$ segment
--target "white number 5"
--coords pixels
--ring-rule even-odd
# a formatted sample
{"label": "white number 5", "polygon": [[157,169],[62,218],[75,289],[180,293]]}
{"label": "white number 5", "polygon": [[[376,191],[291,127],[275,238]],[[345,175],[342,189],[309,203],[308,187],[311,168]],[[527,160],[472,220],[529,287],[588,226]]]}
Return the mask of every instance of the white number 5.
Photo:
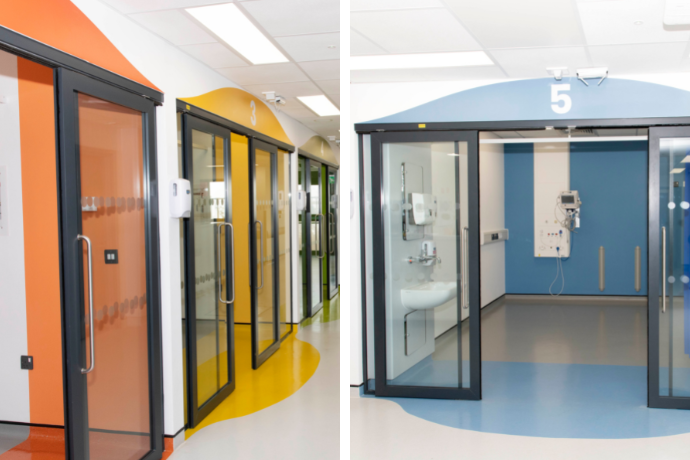
{"label": "white number 5", "polygon": [[[572,105],[572,101],[569,95],[565,94],[559,94],[559,91],[570,91],[570,84],[555,84],[551,86],[551,103],[552,101],[551,107],[554,112],[560,114],[564,114],[570,111]],[[562,101],[564,105],[558,105]]]}

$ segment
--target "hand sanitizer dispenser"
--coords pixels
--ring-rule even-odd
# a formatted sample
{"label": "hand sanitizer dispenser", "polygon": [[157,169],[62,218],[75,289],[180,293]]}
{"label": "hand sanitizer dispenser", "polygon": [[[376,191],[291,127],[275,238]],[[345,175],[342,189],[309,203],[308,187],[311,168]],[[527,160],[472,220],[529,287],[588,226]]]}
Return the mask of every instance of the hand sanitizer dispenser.
{"label": "hand sanitizer dispenser", "polygon": [[415,225],[432,225],[435,221],[436,213],[436,200],[434,196],[430,194],[411,193],[410,198],[412,221],[411,223]]}
{"label": "hand sanitizer dispenser", "polygon": [[170,212],[172,218],[187,218],[191,217],[192,201],[191,185],[189,180],[180,178],[178,179],[172,179],[170,183]]}
{"label": "hand sanitizer dispenser", "polygon": [[296,208],[298,213],[305,211],[307,207],[307,192],[303,190],[298,190],[296,196]]}

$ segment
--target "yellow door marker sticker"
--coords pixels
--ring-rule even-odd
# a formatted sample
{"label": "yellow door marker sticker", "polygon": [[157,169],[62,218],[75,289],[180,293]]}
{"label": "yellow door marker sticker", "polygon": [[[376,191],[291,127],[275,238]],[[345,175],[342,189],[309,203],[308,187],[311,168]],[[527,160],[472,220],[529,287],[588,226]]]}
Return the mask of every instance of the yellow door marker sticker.
{"label": "yellow door marker sticker", "polygon": [[426,128],[426,124],[420,124],[419,123],[418,128]]}

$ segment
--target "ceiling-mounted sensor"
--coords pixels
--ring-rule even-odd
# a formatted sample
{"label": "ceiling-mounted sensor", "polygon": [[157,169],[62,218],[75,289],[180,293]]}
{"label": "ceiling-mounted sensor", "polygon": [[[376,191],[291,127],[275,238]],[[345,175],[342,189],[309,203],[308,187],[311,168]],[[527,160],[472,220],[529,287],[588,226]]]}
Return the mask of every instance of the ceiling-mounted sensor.
{"label": "ceiling-mounted sensor", "polygon": [[604,67],[600,67],[596,68],[591,68],[577,69],[576,74],[577,74],[577,78],[581,80],[585,85],[589,86],[585,79],[593,79],[595,78],[600,79],[597,85],[600,85],[603,81],[608,75],[608,68]]}
{"label": "ceiling-mounted sensor", "polygon": [[663,24],[667,25],[690,25],[690,0],[666,0],[665,4]]}
{"label": "ceiling-mounted sensor", "polygon": [[276,99],[276,95],[275,91],[270,91],[266,92],[263,92],[263,93],[267,101],[273,101]]}
{"label": "ceiling-mounted sensor", "polygon": [[327,136],[328,140],[332,142],[334,142],[336,140],[336,136]]}
{"label": "ceiling-mounted sensor", "polygon": [[568,74],[568,68],[566,67],[554,67],[550,68],[547,68],[546,70],[548,74],[554,77],[556,81],[561,81],[563,76],[567,76]]}

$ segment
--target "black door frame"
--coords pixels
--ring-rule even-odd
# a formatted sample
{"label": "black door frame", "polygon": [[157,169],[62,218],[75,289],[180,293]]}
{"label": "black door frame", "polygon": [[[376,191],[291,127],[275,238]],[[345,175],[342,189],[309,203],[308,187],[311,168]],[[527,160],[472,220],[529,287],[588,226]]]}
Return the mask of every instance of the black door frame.
{"label": "black door frame", "polygon": [[[666,138],[690,138],[690,126],[676,127],[651,127],[649,133],[649,175],[648,182],[649,186],[648,211],[649,218],[648,237],[648,380],[648,407],[658,408],[690,409],[690,397],[661,396],[659,379],[661,371],[660,352],[661,348],[660,339],[660,318],[662,314],[662,310],[659,304],[661,283],[667,281],[660,279],[662,261],[661,252],[661,238],[660,173],[660,140]],[[669,375],[669,385],[672,386],[672,377]],[[673,371],[672,363],[669,367],[669,374]],[[673,315],[672,309],[665,314]],[[671,341],[670,346],[674,347]]]}
{"label": "black door frame", "polygon": [[[253,369],[257,369],[280,348],[281,343],[280,330],[279,302],[280,292],[279,264],[278,211],[277,170],[278,150],[276,146],[257,139],[250,138],[250,191],[249,195],[250,203],[250,258],[252,268],[250,273],[251,287],[251,314],[252,320],[251,324],[252,338],[252,363]],[[258,243],[257,225],[256,214],[256,149],[269,152],[271,156],[271,169],[270,173],[272,209],[271,214],[272,219],[273,251],[272,277],[273,281],[273,304],[274,342],[263,351],[259,353],[258,292],[258,271],[263,268],[256,263],[257,255],[261,252]],[[260,237],[265,238],[265,233]],[[264,227],[263,232],[267,231]]]}
{"label": "black door frame", "polygon": [[[194,211],[189,218],[184,219],[185,265],[185,312],[187,371],[187,386],[188,422],[189,428],[195,427],[214,409],[233,392],[236,386],[235,371],[234,308],[234,304],[226,305],[227,331],[227,354],[228,382],[213,396],[199,408],[198,401],[197,345],[196,322],[196,286],[194,232]],[[224,179],[226,187],[225,223],[232,224],[231,134],[230,130],[198,118],[186,112],[182,117],[183,155],[184,177],[191,182],[193,177],[193,161],[192,130],[205,132],[225,139],[224,154]],[[231,262],[234,255],[231,250],[230,232],[225,231],[226,275],[225,296],[234,290],[235,278]],[[218,285],[214,291],[218,293]]]}
{"label": "black door frame", "polygon": [[[319,278],[319,290],[321,297],[321,301],[315,305],[313,303],[313,288],[312,284],[313,280],[312,251],[311,226],[314,214],[311,210],[311,169],[312,163],[319,165],[319,194],[322,190],[322,170],[323,164],[306,156],[300,155],[305,161],[305,167],[304,176],[307,205],[306,212],[306,221],[304,226],[306,250],[305,257],[306,257],[307,295],[307,310],[305,319],[311,318],[322,309],[324,305],[323,280],[323,256],[322,260]],[[319,220],[319,234],[321,237],[321,251],[324,251],[323,245],[322,230],[323,221]],[[315,215],[320,215],[320,212]]]}
{"label": "black door frame", "polygon": [[[339,203],[339,196],[337,192],[339,169],[328,165],[324,165],[326,169],[327,181],[326,179],[327,197],[326,204],[328,212],[328,249],[326,257],[327,275],[327,289],[329,301],[338,293],[339,281],[339,252],[338,248],[339,244],[338,235],[339,213],[338,215]],[[336,192],[333,196],[336,196],[336,209],[332,211],[331,204],[330,185],[329,178],[331,173],[335,174],[336,182],[335,186]],[[330,258],[335,257],[335,277],[336,281],[334,290],[330,288],[330,283],[331,272],[330,267]],[[333,241],[333,249],[331,252],[331,241]]]}
{"label": "black door frame", "polygon": [[[659,380],[659,338],[658,295],[660,285],[654,270],[660,269],[659,226],[659,138],[672,136],[685,137],[690,130],[690,117],[667,117],[661,118],[529,120],[459,122],[399,123],[361,123],[355,125],[355,131],[358,135],[359,171],[361,262],[360,282],[361,286],[363,365],[364,394],[376,395],[376,391],[370,389],[368,381],[373,380],[378,386],[378,379],[369,379],[367,352],[369,345],[367,339],[367,293],[365,241],[365,223],[367,218],[364,183],[365,172],[364,165],[364,150],[365,136],[369,136],[373,155],[373,140],[377,133],[411,133],[428,132],[441,133],[453,130],[466,131],[497,131],[563,129],[571,127],[600,129],[613,128],[649,128],[648,141],[648,188],[649,192],[648,211],[648,395],[648,407],[659,408],[683,408],[690,409],[690,398],[662,397],[658,396]],[[375,355],[376,365],[376,374],[381,375],[378,367],[380,359],[378,353]],[[374,281],[375,302],[376,304],[376,291],[380,289]],[[375,333],[379,334],[375,324]],[[656,309],[657,315],[651,314]]]}
{"label": "black door frame", "polygon": [[[455,146],[455,153],[459,155],[459,142],[467,143],[468,165],[468,209],[469,247],[468,262],[469,298],[470,388],[462,388],[462,340],[457,340],[458,352],[458,387],[435,387],[388,385],[387,378],[376,378],[375,383],[375,394],[378,396],[481,400],[481,369],[480,288],[479,231],[479,174],[478,131],[449,131],[435,133],[419,132],[376,133],[371,136],[373,272],[374,296],[375,375],[387,376],[387,352],[385,266],[385,225],[393,225],[393,223],[384,224],[384,211],[383,207],[384,183],[383,144],[403,142],[453,142]],[[460,211],[459,206],[456,210],[456,252],[457,273],[461,274],[461,232]],[[460,326],[462,311],[461,295],[456,296],[458,328]],[[455,156],[456,180],[459,184],[458,169],[460,156]],[[459,188],[456,192],[456,202],[459,202]]]}
{"label": "black door frame", "polygon": [[142,112],[144,168],[146,267],[149,361],[149,398],[151,450],[142,459],[160,459],[163,451],[163,403],[160,298],[159,216],[157,190],[155,107],[152,101],[66,69],[58,68],[56,79],[57,102],[59,109],[58,117],[61,250],[63,309],[63,345],[64,359],[66,451],[69,459],[89,459],[88,399],[86,377],[80,370],[85,364],[86,355],[83,248],[76,236],[81,234],[80,170],[79,151],[79,126],[77,92],[95,97]]}

